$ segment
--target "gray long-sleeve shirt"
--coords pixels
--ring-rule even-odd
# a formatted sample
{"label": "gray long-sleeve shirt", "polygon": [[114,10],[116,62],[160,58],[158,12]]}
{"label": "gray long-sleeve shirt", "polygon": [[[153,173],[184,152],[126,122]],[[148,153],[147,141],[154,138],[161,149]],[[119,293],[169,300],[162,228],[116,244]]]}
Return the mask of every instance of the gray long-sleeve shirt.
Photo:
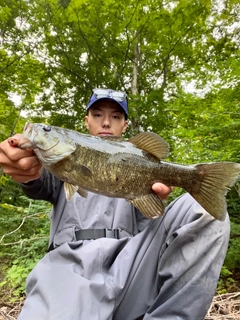
{"label": "gray long-sleeve shirt", "polygon": [[[25,193],[32,198],[46,200],[52,202],[50,242],[55,248],[40,261],[30,274],[27,281],[27,298],[18,320],[80,320],[134,320],[143,315],[144,320],[153,319],[200,320],[204,318],[214,293],[227,248],[229,236],[229,223],[228,218],[223,222],[215,220],[187,193],[169,205],[164,216],[156,220],[148,220],[133,206],[123,199],[109,198],[91,193],[85,199],[76,193],[71,201],[66,201],[62,183],[44,170],[41,178],[29,184],[22,186]],[[96,240],[76,241],[75,230],[92,228],[120,228],[120,239],[101,238]]]}

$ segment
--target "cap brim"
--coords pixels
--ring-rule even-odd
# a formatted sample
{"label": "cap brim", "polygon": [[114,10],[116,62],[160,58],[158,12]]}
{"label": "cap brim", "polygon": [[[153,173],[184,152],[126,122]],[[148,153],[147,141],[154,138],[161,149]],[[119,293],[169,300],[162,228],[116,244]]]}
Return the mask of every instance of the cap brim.
{"label": "cap brim", "polygon": [[114,102],[120,106],[124,112],[127,118],[128,116],[128,109],[126,100],[125,100],[122,102],[115,100],[114,98],[108,97],[96,98],[93,94],[89,102],[86,110],[90,110],[88,109],[93,106],[96,102],[104,100],[110,101]]}

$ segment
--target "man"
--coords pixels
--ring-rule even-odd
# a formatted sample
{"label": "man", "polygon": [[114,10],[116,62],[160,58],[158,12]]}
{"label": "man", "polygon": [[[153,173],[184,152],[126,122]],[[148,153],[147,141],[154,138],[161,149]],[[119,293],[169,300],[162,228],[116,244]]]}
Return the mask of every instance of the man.
{"label": "man", "polygon": [[[63,183],[43,169],[32,151],[12,147],[5,141],[0,144],[0,162],[5,173],[11,175],[15,181],[20,182],[23,190],[30,198],[48,200],[54,205],[51,214],[50,250],[31,272],[27,280],[27,298],[18,320],[105,320],[166,319],[203,320],[216,289],[218,279],[227,249],[229,236],[229,219],[221,222],[214,219],[188,194],[181,196],[168,206],[163,217],[153,220],[146,219],[134,206],[123,199],[110,198],[91,193],[85,199],[76,193],[71,201],[67,202],[64,194]],[[94,89],[87,108],[86,125],[91,135],[120,135],[125,132],[128,124],[128,107],[125,93],[108,89]],[[152,189],[165,199],[172,189],[157,182]]]}

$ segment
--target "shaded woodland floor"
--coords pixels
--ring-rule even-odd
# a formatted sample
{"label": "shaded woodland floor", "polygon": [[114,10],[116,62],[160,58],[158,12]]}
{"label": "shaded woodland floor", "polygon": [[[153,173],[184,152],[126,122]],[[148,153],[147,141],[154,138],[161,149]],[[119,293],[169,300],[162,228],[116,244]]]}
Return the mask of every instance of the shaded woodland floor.
{"label": "shaded woodland floor", "polygon": [[[236,292],[234,293],[229,293],[215,296],[204,320],[240,320],[240,292]],[[19,302],[11,303],[0,302],[0,320],[16,320],[20,311],[22,307],[23,302]]]}

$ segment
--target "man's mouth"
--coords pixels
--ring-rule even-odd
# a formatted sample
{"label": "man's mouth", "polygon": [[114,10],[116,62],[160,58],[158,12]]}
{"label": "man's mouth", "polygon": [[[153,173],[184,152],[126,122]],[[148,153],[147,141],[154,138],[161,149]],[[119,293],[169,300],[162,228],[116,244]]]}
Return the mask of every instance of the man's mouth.
{"label": "man's mouth", "polygon": [[100,132],[99,135],[112,135],[112,133],[108,132]]}

